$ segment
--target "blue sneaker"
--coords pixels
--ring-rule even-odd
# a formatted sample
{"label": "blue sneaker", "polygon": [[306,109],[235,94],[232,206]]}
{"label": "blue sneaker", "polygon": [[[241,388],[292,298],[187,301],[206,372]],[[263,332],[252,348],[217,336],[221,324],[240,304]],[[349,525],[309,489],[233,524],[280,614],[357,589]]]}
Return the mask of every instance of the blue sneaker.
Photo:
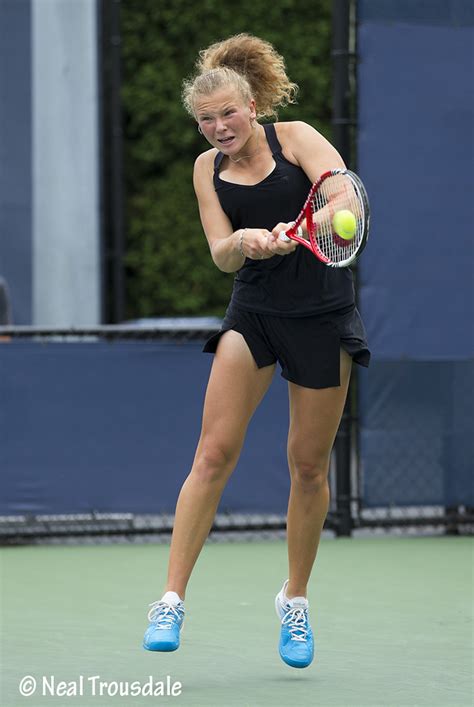
{"label": "blue sneaker", "polygon": [[148,614],[148,619],[150,623],[144,635],[143,646],[146,650],[168,652],[177,650],[180,644],[180,632],[184,619],[184,603],[175,592],[166,592],[161,600],[150,604],[151,609]]}
{"label": "blue sneaker", "polygon": [[310,665],[314,656],[314,640],[308,617],[308,600],[304,597],[295,597],[288,601],[285,593],[288,583],[287,579],[275,600],[276,611],[281,623],[281,631],[279,649],[280,656],[285,663],[294,668],[304,668]]}

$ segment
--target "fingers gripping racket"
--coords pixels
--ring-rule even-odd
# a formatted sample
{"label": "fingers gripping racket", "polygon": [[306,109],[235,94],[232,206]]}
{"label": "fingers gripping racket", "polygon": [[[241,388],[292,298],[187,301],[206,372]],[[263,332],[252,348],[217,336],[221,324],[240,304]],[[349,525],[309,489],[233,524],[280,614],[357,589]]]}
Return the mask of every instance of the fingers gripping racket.
{"label": "fingers gripping racket", "polygon": [[[312,186],[302,210],[289,230],[280,232],[279,238],[285,241],[294,240],[307,248],[322,262],[331,267],[345,267],[353,263],[365,247],[369,232],[369,203],[365,188],[358,176],[349,170],[335,169],[323,174],[317,182]],[[306,226],[307,237],[304,237],[303,225]]]}

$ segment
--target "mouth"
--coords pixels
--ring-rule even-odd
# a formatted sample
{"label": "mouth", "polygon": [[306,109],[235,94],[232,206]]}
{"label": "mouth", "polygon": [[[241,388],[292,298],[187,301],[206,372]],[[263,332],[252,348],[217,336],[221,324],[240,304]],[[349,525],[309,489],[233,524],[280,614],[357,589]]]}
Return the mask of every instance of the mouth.
{"label": "mouth", "polygon": [[235,136],[231,136],[226,138],[218,139],[218,142],[223,146],[228,146],[232,144],[235,140]]}

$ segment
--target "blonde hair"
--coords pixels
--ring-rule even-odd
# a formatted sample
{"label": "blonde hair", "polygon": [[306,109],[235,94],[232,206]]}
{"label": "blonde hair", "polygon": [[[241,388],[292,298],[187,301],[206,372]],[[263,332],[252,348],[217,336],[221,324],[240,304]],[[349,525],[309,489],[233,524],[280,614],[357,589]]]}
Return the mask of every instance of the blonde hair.
{"label": "blonde hair", "polygon": [[257,118],[264,117],[273,118],[277,116],[276,108],[295,102],[298,86],[289,80],[286,71],[284,59],[269,42],[246,33],[241,33],[214,44],[199,53],[199,57],[196,63],[197,75],[184,81],[182,97],[186,110],[195,118],[195,101],[198,96],[206,96],[221,88],[232,86],[236,88],[245,102],[254,98],[256,105]]}

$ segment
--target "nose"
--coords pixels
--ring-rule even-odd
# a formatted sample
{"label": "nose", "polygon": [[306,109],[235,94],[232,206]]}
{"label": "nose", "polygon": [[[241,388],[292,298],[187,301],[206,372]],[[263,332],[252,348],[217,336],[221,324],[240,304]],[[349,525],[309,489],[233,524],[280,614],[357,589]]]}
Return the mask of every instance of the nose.
{"label": "nose", "polygon": [[224,120],[218,117],[216,119],[216,131],[219,132],[224,132],[226,129],[226,125]]}

